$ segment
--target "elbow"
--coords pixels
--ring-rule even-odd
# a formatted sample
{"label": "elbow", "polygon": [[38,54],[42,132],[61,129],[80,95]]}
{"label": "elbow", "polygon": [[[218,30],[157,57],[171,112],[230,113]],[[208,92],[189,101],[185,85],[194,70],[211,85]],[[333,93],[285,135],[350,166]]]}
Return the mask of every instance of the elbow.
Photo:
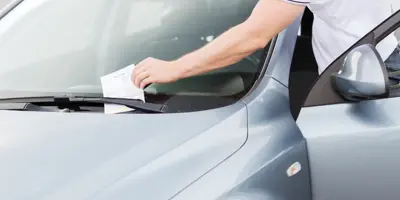
{"label": "elbow", "polygon": [[272,38],[268,37],[264,35],[255,35],[254,40],[254,45],[257,50],[260,49],[266,48],[264,47],[269,43]]}
{"label": "elbow", "polygon": [[265,46],[269,43],[273,36],[264,28],[262,28],[262,27],[244,23],[244,30],[246,30],[247,39],[246,39],[249,44],[251,45],[253,50],[257,50],[265,48]]}
{"label": "elbow", "polygon": [[255,30],[253,30],[251,34],[254,39],[253,40],[254,45],[257,49],[261,49],[265,48],[265,46],[269,43],[273,36],[270,35],[261,29],[259,28]]}

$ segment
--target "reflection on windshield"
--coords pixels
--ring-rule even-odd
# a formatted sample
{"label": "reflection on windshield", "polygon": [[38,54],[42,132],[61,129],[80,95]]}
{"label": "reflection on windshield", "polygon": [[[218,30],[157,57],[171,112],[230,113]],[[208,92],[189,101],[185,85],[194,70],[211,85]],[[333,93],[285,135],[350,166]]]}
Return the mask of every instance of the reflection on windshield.
{"label": "reflection on windshield", "polygon": [[[15,90],[39,92],[50,92],[65,93],[69,92],[92,93],[101,93],[100,81],[99,77],[131,64],[138,62],[149,56],[161,59],[170,60],[178,58],[184,54],[199,48],[212,40],[227,29],[245,20],[250,14],[258,0],[167,0],[161,1],[131,0],[36,0],[34,1],[25,1],[0,21],[0,90]],[[259,55],[255,54],[231,67],[169,85],[153,85],[147,92],[207,95],[229,94],[242,91],[249,86],[259,68]],[[217,85],[210,85],[211,82]]]}

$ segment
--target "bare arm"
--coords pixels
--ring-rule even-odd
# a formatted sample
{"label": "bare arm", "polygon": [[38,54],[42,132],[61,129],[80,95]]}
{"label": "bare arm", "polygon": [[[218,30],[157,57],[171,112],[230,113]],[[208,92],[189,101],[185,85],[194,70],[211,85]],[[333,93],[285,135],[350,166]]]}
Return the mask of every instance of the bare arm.
{"label": "bare arm", "polygon": [[296,5],[287,3],[281,0],[260,0],[249,18],[245,21],[227,31],[197,51],[187,54],[174,62],[178,63],[182,63],[182,66],[186,66],[182,73],[180,78],[192,76],[233,64],[239,61],[245,57],[262,48],[276,35],[292,22],[304,10],[304,6]]}
{"label": "bare arm", "polygon": [[148,58],[137,64],[132,75],[132,79],[135,85],[142,88],[151,83],[169,83],[184,78],[200,74],[233,64],[256,51],[262,48],[276,35],[292,22],[303,11],[304,6],[287,3],[282,0],[259,0],[251,15],[247,20],[225,32],[214,40],[196,51],[185,55],[178,59],[173,61],[164,61],[152,58]]}

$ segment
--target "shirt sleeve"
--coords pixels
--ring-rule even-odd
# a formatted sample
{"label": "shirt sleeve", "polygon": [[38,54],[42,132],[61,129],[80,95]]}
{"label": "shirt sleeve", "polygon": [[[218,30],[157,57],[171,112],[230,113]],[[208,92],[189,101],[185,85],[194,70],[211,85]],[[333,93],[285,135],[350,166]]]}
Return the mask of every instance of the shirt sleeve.
{"label": "shirt sleeve", "polygon": [[294,4],[301,5],[307,5],[312,1],[310,0],[283,0],[283,1]]}

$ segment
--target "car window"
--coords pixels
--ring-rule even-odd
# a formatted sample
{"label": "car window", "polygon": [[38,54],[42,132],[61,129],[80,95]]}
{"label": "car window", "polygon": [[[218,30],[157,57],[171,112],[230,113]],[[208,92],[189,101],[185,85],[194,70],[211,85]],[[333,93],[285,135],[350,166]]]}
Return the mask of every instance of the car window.
{"label": "car window", "polygon": [[[169,60],[175,59],[208,43],[227,29],[244,21],[251,13],[258,0],[154,0],[36,0],[34,1],[24,1],[0,21],[0,80],[0,91],[58,92],[57,93],[71,92],[88,94],[95,93],[101,93],[100,77],[131,64],[135,64],[148,57]],[[227,96],[241,94],[251,87],[261,68],[262,56],[262,51],[258,51],[237,63],[226,68],[179,81],[175,83],[149,86],[146,90],[147,93],[156,94],[213,96]]]}
{"label": "car window", "polygon": [[388,77],[391,89],[390,92],[393,93],[398,93],[398,89],[400,89],[400,39],[396,37],[396,34],[400,29],[399,27],[392,32],[387,36],[380,42],[377,44],[377,48],[381,47],[382,48],[389,46],[392,47],[386,51],[379,52],[384,62],[386,68],[388,72]]}

